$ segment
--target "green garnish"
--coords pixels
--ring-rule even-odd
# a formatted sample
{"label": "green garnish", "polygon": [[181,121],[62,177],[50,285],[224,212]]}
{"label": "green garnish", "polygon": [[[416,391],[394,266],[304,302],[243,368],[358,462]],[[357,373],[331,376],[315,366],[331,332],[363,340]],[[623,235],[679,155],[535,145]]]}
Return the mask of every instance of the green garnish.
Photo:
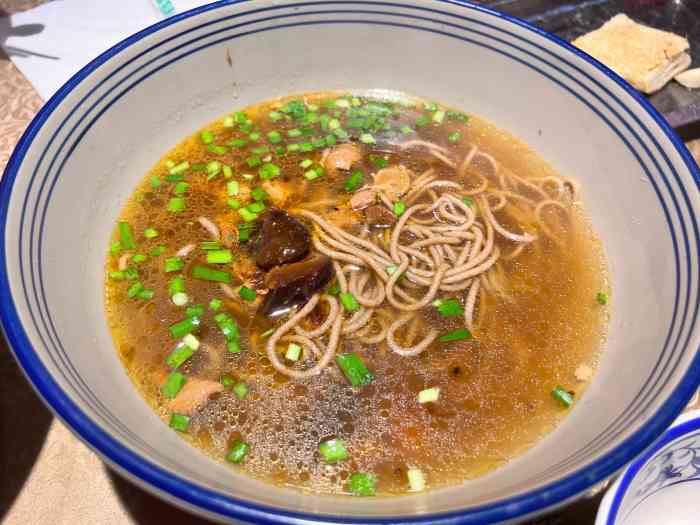
{"label": "green garnish", "polygon": [[596,301],[601,305],[606,305],[608,301],[608,297],[607,293],[602,292],[598,292],[596,295]]}
{"label": "green garnish", "polygon": [[420,116],[416,119],[415,124],[416,127],[421,127],[425,126],[429,124],[430,120],[428,117],[424,116]]}
{"label": "green garnish", "polygon": [[340,294],[340,300],[345,309],[349,311],[357,311],[360,306],[353,294],[349,292],[345,292]]}
{"label": "green garnish", "polygon": [[166,359],[166,364],[173,369],[177,369],[185,362],[194,354],[195,350],[189,346],[185,344],[181,343],[170,353]]}
{"label": "green garnish", "polygon": [[418,394],[418,402],[421,404],[435,402],[439,399],[440,393],[440,387],[434,387],[422,390]]}
{"label": "green garnish", "polygon": [[372,134],[368,133],[362,133],[359,138],[360,142],[364,143],[365,144],[376,144],[376,140]]}
{"label": "green garnish", "polygon": [[247,208],[240,208],[239,207],[238,212],[242,219],[246,222],[251,222],[257,219],[258,218],[257,214],[251,211],[246,207]]}
{"label": "green garnish", "polygon": [[557,386],[551,393],[554,399],[561,403],[565,408],[571,407],[574,401],[574,393],[566,390],[561,386]]}
{"label": "green garnish", "polygon": [[240,441],[236,441],[232,446],[230,451],[226,457],[226,461],[237,464],[242,462],[248,452],[250,447],[247,443]]}
{"label": "green garnish", "polygon": [[462,202],[468,206],[473,206],[474,202],[473,198],[469,197],[470,196],[466,196],[462,198]]}
{"label": "green garnish", "polygon": [[329,463],[332,463],[347,459],[348,455],[347,449],[343,440],[337,439],[330,439],[319,444],[319,452],[325,461]]}
{"label": "green garnish", "polygon": [[186,311],[186,315],[189,317],[200,317],[203,315],[204,311],[204,307],[201,305],[195,304],[197,305],[192,305],[187,308]]}
{"label": "green garnish", "polygon": [[161,388],[161,390],[164,396],[169,399],[174,399],[184,385],[186,381],[186,377],[181,373],[177,372],[170,373],[165,382]]}
{"label": "green garnish", "polygon": [[432,119],[435,123],[440,124],[443,122],[446,114],[445,111],[440,110],[435,112]]}
{"label": "green garnish", "polygon": [[262,201],[266,200],[269,196],[261,187],[257,187],[250,191],[250,193],[252,198],[256,201]]}
{"label": "green garnish", "polygon": [[226,153],[227,152],[227,148],[225,146],[210,144],[207,148],[209,152],[210,152],[217,155],[222,155]]}
{"label": "green garnish", "polygon": [[355,472],[350,476],[348,486],[349,490],[355,495],[360,496],[374,496],[376,492],[376,488],[377,478],[373,474]]}
{"label": "green garnish", "polygon": [[222,244],[218,241],[204,241],[200,243],[200,247],[202,251],[218,250],[222,249]]}
{"label": "green garnish", "polygon": [[121,246],[125,249],[135,249],[136,245],[134,240],[133,231],[129,223],[125,221],[119,221],[118,225],[118,229],[119,233]]}
{"label": "green garnish", "polygon": [[188,161],[184,161],[174,166],[169,169],[169,174],[172,175],[178,175],[182,174],[190,168],[190,164]]}
{"label": "green garnish", "polygon": [[454,120],[458,121],[462,123],[467,123],[467,122],[469,118],[468,116],[460,112],[454,111],[447,111],[446,115],[448,119]]}
{"label": "green garnish", "polygon": [[158,188],[161,184],[161,181],[159,176],[153,175],[150,180],[151,184],[151,188],[154,189]]}
{"label": "green garnish", "polygon": [[401,216],[406,210],[406,205],[403,201],[399,201],[393,204],[393,210],[396,216]]}
{"label": "green garnish", "polygon": [[146,228],[144,231],[144,236],[149,239],[152,239],[158,237],[159,233],[156,229],[152,228]]}
{"label": "green garnish", "polygon": [[146,261],[147,259],[146,255],[142,254],[136,254],[132,256],[131,261],[137,264],[139,264]]}
{"label": "green garnish", "polygon": [[227,272],[206,267],[200,266],[195,266],[192,271],[192,276],[197,279],[202,280],[226,283],[231,283],[231,275]]}
{"label": "green garnish", "polygon": [[300,345],[294,343],[290,343],[287,349],[285,354],[285,358],[291,361],[297,361],[300,357],[302,349]]}
{"label": "green garnish", "polygon": [[166,248],[164,245],[160,245],[155,247],[148,253],[153,257],[158,257],[163,254],[166,250]]}
{"label": "green garnish", "polygon": [[174,339],[180,339],[189,334],[198,330],[201,324],[201,319],[196,316],[192,316],[173,324],[169,328],[171,335]]}
{"label": "green garnish", "polygon": [[172,413],[170,420],[169,426],[175,430],[181,432],[186,432],[188,429],[190,418],[184,415]]}
{"label": "green garnish", "polygon": [[233,258],[231,251],[227,249],[221,250],[213,250],[207,251],[206,257],[207,263],[212,264],[227,264],[231,262]]}
{"label": "green garnish", "polygon": [[238,326],[234,320],[225,313],[219,313],[214,318],[222,332],[225,338],[230,341],[238,339],[240,334]]}
{"label": "green garnish", "polygon": [[439,340],[441,342],[448,342],[469,339],[473,338],[469,330],[465,328],[461,329],[458,329],[448,333],[440,337]]}
{"label": "green garnish", "polygon": [[327,289],[327,293],[330,295],[335,296],[339,295],[341,291],[339,283],[335,280]]}
{"label": "green garnish", "polygon": [[112,241],[110,244],[110,251],[111,255],[115,256],[119,254],[121,251],[121,242],[117,240],[116,241]]}
{"label": "green garnish", "polygon": [[266,163],[260,168],[258,173],[261,179],[266,180],[274,178],[280,175],[281,171],[278,166],[272,163]]}
{"label": "green garnish", "polygon": [[437,309],[440,314],[445,317],[460,316],[464,314],[463,308],[457,299],[449,299],[445,301],[439,300],[432,303]]}
{"label": "green garnish", "polygon": [[174,213],[180,212],[185,210],[186,206],[185,199],[181,197],[174,197],[170,199],[170,200],[167,206],[167,210]]}
{"label": "green garnish", "polygon": [[372,382],[374,377],[369,371],[360,357],[354,353],[346,353],[336,355],[336,362],[341,370],[352,386],[359,386],[368,384]]}
{"label": "green garnish", "polygon": [[388,163],[387,159],[383,157],[380,156],[370,155],[370,160],[374,166],[375,168],[379,169],[387,167]]}
{"label": "green garnish", "polygon": [[222,307],[223,303],[220,299],[212,299],[209,304],[209,308],[214,311],[218,310]]}
{"label": "green garnish", "polygon": [[244,286],[241,286],[239,290],[239,296],[245,301],[249,301],[247,302],[253,301],[256,299],[257,295],[255,291],[255,290],[249,288]]}
{"label": "green garnish", "polygon": [[165,259],[164,267],[164,271],[167,273],[179,271],[184,267],[184,261],[179,257],[173,256],[175,257],[169,257]]}
{"label": "green garnish", "polygon": [[247,385],[243,382],[239,382],[233,386],[233,391],[236,396],[240,399],[242,400],[246,397],[247,397],[249,390]]}
{"label": "green garnish", "polygon": [[214,136],[212,132],[207,130],[203,131],[200,135],[201,142],[206,145],[211,144],[214,140]]}
{"label": "green garnish", "polygon": [[462,137],[462,133],[458,131],[451,133],[448,136],[448,141],[452,143],[456,143],[460,141]]}
{"label": "green garnish", "polygon": [[128,288],[127,293],[128,297],[133,298],[134,298],[138,297],[141,292],[145,289],[144,285],[139,281],[137,281],[137,282],[133,284]]}
{"label": "green garnish", "polygon": [[236,384],[235,380],[231,377],[227,375],[222,375],[220,378],[220,383],[226,388],[231,388]]}
{"label": "green garnish", "polygon": [[170,297],[178,293],[185,293],[185,282],[184,277],[178,276],[171,280],[168,285]]}
{"label": "green garnish", "polygon": [[176,195],[180,196],[184,194],[185,194],[189,187],[189,184],[181,181],[177,183],[173,189],[173,193]]}

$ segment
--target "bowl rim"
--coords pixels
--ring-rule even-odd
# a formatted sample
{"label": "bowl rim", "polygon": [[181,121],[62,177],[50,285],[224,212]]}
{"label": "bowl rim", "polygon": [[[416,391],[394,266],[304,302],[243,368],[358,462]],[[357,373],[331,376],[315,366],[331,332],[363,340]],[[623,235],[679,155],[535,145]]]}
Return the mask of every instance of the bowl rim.
{"label": "bowl rim", "polygon": [[596,520],[596,525],[616,525],[621,504],[634,478],[650,459],[665,446],[685,437],[689,433],[700,429],[700,409],[694,409],[680,415],[658,440],[642,454],[630,463],[611,487],[601,503]]}
{"label": "bowl rim", "polygon": [[[409,516],[343,516],[286,510],[251,502],[202,487],[162,468],[123,445],[93,422],[61,389],[48,372],[34,350],[20,320],[11,291],[5,248],[7,221],[14,184],[24,159],[36,136],[51,115],[81,82],[103,64],[134,44],[155,33],[180,22],[229,5],[251,3],[255,0],[222,0],[192,9],[158,22],[126,38],[98,56],[72,76],[42,107],[23,134],[9,159],[0,184],[0,223],[4,225],[0,230],[0,323],[9,347],[32,386],[52,412],[89,447],[121,472],[159,496],[169,496],[171,501],[210,515],[236,518],[265,523],[297,523],[301,521],[321,523],[466,523],[483,524],[522,518],[563,504],[619,470],[650,446],[660,436],[683,409],[695,391],[700,375],[700,351],[696,351],[681,380],[663,404],[639,430],[592,463],[540,488],[500,500],[471,508]],[[684,144],[654,107],[631,86],[609,68],[567,42],[518,18],[463,0],[429,0],[436,8],[443,4],[477,12],[526,30],[564,49],[595,68],[628,94],[657,125],[682,159],[696,186],[700,189],[700,170]],[[310,0],[294,4],[300,6],[327,4],[358,4],[394,7],[415,7],[398,0]]]}

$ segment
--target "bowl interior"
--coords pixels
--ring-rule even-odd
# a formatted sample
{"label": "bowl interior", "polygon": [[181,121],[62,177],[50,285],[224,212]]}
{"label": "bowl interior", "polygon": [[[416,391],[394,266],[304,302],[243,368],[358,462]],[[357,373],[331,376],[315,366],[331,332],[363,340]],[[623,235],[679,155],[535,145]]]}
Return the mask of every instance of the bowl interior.
{"label": "bowl interior", "polygon": [[[697,229],[698,191],[687,159],[660,125],[624,87],[597,66],[541,34],[489,12],[438,1],[391,4],[360,2],[317,2],[305,4],[278,0],[216,5],[147,32],[100,59],[71,82],[49,103],[13,160],[3,181],[6,271],[1,284],[9,288],[15,305],[3,305],[3,323],[20,360],[43,395],[67,422],[123,472],[178,503],[219,516],[237,512],[237,505],[225,495],[288,512],[353,516],[413,516],[471,508],[473,519],[495,519],[527,513],[570,497],[622,466],[667,425],[690,395],[690,382],[680,383],[691,367],[697,345]],[[306,495],[282,488],[272,489],[208,459],[164,427],[135,391],[116,356],[103,314],[102,275],[108,237],[118,212],[138,180],[164,152],[201,125],[229,111],[265,99],[309,90],[389,88],[420,95],[481,115],[524,140],[560,172],[582,182],[583,199],[606,250],[612,280],[613,312],[606,352],[592,386],[561,426],[525,455],[489,476],[455,487],[403,498],[363,500]],[[181,478],[213,493],[205,494],[182,483]],[[158,467],[155,471],[131,453]],[[58,395],[53,380],[68,399]],[[106,440],[103,431],[122,446]]]}

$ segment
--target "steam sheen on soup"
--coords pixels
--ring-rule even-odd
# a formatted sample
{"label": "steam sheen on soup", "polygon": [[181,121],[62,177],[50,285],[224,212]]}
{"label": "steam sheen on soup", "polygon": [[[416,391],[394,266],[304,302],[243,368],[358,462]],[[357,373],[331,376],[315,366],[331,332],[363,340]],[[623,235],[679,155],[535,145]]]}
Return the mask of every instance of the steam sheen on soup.
{"label": "steam sheen on soup", "polygon": [[212,123],[173,148],[143,179],[126,204],[115,227],[106,264],[106,311],[116,348],[134,384],[165,423],[207,454],[257,478],[309,491],[358,495],[401,494],[453,484],[485,474],[532,446],[555,426],[582,394],[595,369],[607,322],[608,283],[604,257],[578,200],[578,184],[557,174],[522,142],[476,116],[409,96],[372,97],[346,93],[314,93],[257,104]]}

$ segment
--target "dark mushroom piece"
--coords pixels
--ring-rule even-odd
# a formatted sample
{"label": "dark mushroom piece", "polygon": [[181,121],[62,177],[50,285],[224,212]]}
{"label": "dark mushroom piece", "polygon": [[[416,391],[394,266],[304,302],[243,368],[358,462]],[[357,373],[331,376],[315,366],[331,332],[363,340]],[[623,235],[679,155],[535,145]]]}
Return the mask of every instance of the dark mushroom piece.
{"label": "dark mushroom piece", "polygon": [[306,303],[312,295],[323,288],[331,281],[333,274],[333,266],[330,258],[324,255],[313,255],[307,259],[303,261],[276,267],[267,274],[265,280],[265,286],[270,290],[258,310],[258,314],[270,317],[275,317],[286,314],[295,306]]}
{"label": "dark mushroom piece", "polygon": [[284,211],[276,208],[271,208],[260,217],[260,225],[257,233],[255,247],[256,253],[255,262],[261,269],[270,270],[276,266],[299,261],[305,257],[309,252],[311,237],[307,228],[298,220]]}

